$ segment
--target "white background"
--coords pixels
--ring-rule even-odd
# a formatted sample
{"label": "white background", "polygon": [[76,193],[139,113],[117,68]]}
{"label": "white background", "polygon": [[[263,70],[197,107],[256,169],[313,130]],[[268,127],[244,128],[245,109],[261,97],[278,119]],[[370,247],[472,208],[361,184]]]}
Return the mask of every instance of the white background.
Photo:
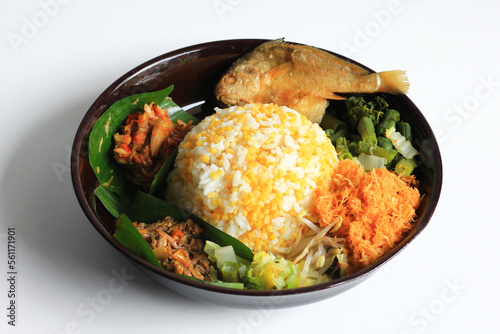
{"label": "white background", "polygon": [[[0,333],[21,333],[227,333],[490,333],[498,329],[498,251],[499,221],[498,214],[499,164],[500,30],[498,24],[499,2],[494,0],[454,1],[379,0],[335,1],[208,0],[191,1],[0,0],[0,90],[1,94],[0,167]],[[252,311],[209,306],[188,299],[161,287],[138,271],[100,236],[87,220],[77,203],[71,184],[68,159],[74,134],[84,114],[101,92],[125,72],[156,56],[189,45],[222,39],[278,37],[323,48],[346,55],[375,70],[406,69],[411,82],[410,97],[425,115],[439,139],[444,165],[444,180],[440,203],[427,229],[405,250],[358,287],[336,297],[310,305],[282,310]],[[17,252],[16,327],[8,326],[7,227],[15,227]],[[115,272],[126,274],[129,280],[110,289]]]}

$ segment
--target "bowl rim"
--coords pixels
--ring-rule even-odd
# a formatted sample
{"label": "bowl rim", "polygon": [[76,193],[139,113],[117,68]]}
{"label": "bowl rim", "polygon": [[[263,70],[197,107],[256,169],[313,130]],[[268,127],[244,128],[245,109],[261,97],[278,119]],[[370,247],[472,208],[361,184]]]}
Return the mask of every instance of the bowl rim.
{"label": "bowl rim", "polygon": [[[87,218],[98,232],[117,250],[136,264],[149,270],[163,277],[195,288],[224,294],[244,296],[281,296],[303,294],[335,288],[369,276],[394,257],[412,242],[422,231],[428,225],[438,203],[442,187],[443,171],[441,156],[437,140],[429,124],[421,112],[407,95],[399,96],[412,110],[417,111],[421,125],[427,132],[429,140],[434,144],[435,148],[431,154],[435,165],[432,186],[432,193],[427,207],[421,219],[422,223],[415,227],[415,231],[404,239],[381,259],[368,267],[342,278],[310,286],[283,290],[256,290],[227,288],[196,281],[157,267],[144,260],[123,246],[104,228],[91,207],[82,184],[79,167],[82,160],[82,145],[88,136],[87,130],[91,122],[96,120],[100,115],[96,117],[95,112],[105,99],[120,87],[123,83],[156,64],[185,55],[198,52],[208,48],[215,48],[230,47],[240,43],[257,44],[270,40],[266,39],[243,38],[245,39],[231,39],[200,43],[174,50],[148,60],[130,70],[121,76],[105,89],[88,109],[79,125],[73,142],[71,154],[71,176],[74,190],[78,201]],[[374,72],[370,68],[347,57],[328,50],[323,50],[329,53]],[[288,42],[295,44],[302,43]]]}

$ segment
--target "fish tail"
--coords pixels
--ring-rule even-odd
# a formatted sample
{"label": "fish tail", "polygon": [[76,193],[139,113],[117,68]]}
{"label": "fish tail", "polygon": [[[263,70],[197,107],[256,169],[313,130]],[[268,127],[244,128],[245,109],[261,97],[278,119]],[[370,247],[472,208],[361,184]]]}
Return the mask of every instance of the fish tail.
{"label": "fish tail", "polygon": [[380,79],[380,86],[378,90],[380,92],[384,92],[396,94],[405,94],[408,92],[410,84],[407,76],[405,71],[399,70],[393,70],[391,71],[379,72],[378,75]]}

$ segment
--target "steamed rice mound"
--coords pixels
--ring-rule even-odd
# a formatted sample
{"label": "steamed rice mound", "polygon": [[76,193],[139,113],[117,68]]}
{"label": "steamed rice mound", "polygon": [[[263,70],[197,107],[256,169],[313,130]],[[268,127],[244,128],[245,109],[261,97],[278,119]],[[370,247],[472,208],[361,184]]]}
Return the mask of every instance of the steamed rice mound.
{"label": "steamed rice mound", "polygon": [[255,252],[263,250],[285,255],[300,233],[305,233],[311,223],[317,223],[318,219],[314,212],[313,194],[317,186],[331,177],[338,160],[334,147],[321,128],[291,109],[270,104],[266,105],[257,104],[223,109],[216,108],[216,113],[207,117],[190,131],[180,145],[174,167],[168,178],[167,199],[242,241]]}

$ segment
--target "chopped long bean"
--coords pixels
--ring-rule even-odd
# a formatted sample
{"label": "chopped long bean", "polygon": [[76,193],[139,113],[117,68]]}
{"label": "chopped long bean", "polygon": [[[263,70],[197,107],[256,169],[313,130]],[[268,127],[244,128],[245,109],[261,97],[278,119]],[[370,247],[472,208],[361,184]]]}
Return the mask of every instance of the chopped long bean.
{"label": "chopped long bean", "polygon": [[397,123],[396,127],[397,131],[401,133],[406,139],[406,140],[411,142],[412,140],[412,136],[411,127],[409,123],[402,121],[401,121]]}
{"label": "chopped long bean", "polygon": [[375,127],[372,120],[368,117],[367,118],[366,116],[361,118],[358,124],[357,129],[363,141],[368,144],[376,145],[377,143],[377,139],[375,131]]}
{"label": "chopped long bean", "polygon": [[385,136],[386,132],[386,130],[392,127],[395,127],[397,122],[400,120],[400,113],[397,111],[393,109],[388,109],[384,116],[384,119],[377,126],[377,132],[376,132],[378,136]]}
{"label": "chopped long bean", "polygon": [[336,131],[332,129],[327,129],[325,132],[326,134],[333,144],[335,144],[337,139],[341,137],[346,137],[347,135],[348,134],[346,129],[340,129],[337,131]]}
{"label": "chopped long bean", "polygon": [[401,158],[397,163],[395,167],[395,170],[400,176],[405,177],[409,176],[413,171],[416,165],[414,160],[413,159],[409,159]]}
{"label": "chopped long bean", "polygon": [[321,128],[332,129],[335,133],[343,129],[345,130],[347,127],[346,123],[336,118],[330,114],[329,113],[325,113],[321,124]]}
{"label": "chopped long bean", "polygon": [[345,137],[342,137],[338,138],[335,145],[338,156],[340,160],[347,159],[351,159],[354,157],[353,156],[349,151],[347,141]]}
{"label": "chopped long bean", "polygon": [[391,140],[385,137],[379,136],[381,137],[377,137],[377,145],[383,148],[388,149],[392,149],[394,148]]}
{"label": "chopped long bean", "polygon": [[358,149],[358,142],[350,142],[347,147],[350,153],[354,155],[358,155],[359,154]]}
{"label": "chopped long bean", "polygon": [[386,163],[389,164],[394,158],[397,155],[398,151],[394,149],[388,149],[378,146],[374,145],[370,145],[362,141],[361,140],[358,144],[358,153],[361,154],[374,155],[386,159]]}

